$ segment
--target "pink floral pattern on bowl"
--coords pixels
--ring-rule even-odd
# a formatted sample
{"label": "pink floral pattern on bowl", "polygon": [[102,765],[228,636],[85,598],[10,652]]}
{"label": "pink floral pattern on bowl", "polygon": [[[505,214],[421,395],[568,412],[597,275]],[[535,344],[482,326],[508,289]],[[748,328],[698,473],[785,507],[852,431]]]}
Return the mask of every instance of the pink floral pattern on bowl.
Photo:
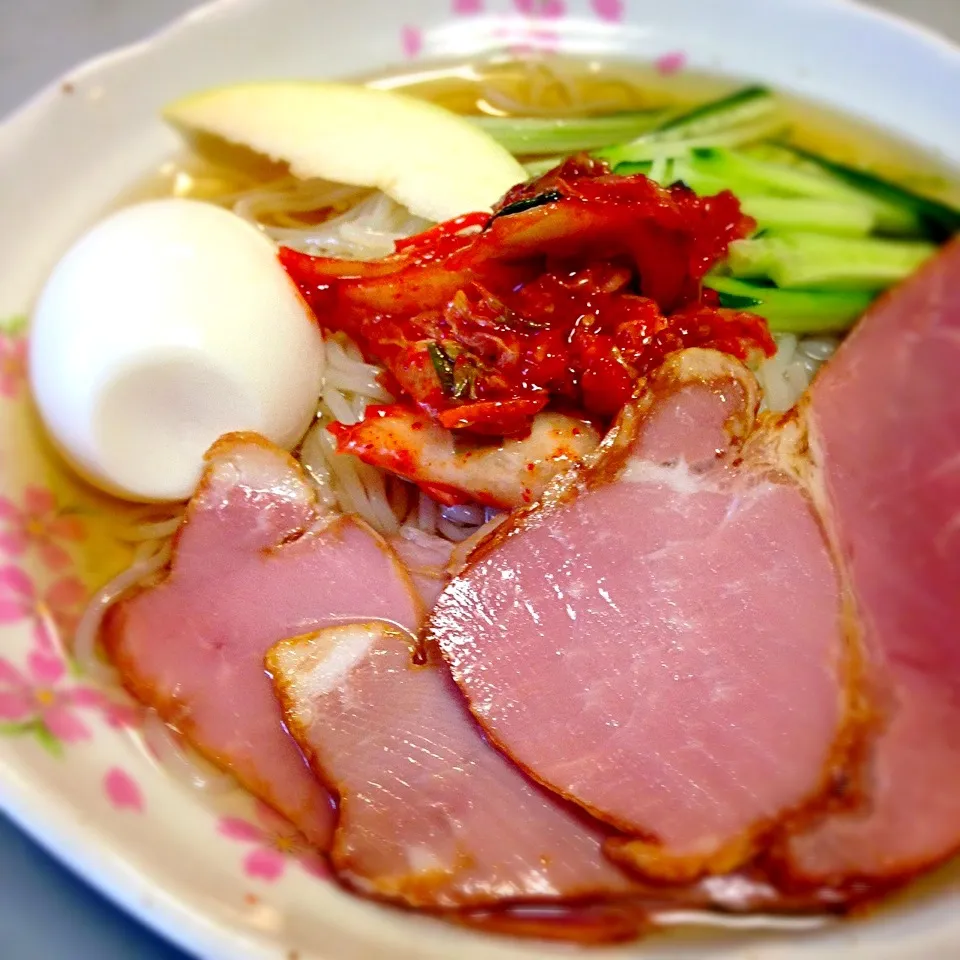
{"label": "pink floral pattern on bowl", "polygon": [[135,779],[124,770],[118,767],[112,767],[104,777],[104,791],[111,805],[118,811],[128,811],[136,813],[145,813],[146,805],[143,792]]}
{"label": "pink floral pattern on bowl", "polygon": [[656,67],[659,72],[664,75],[669,75],[679,73],[686,67],[687,61],[687,55],[682,51],[671,51],[659,57],[655,62]]}
{"label": "pink floral pattern on bowl", "polygon": [[0,324],[0,397],[11,399],[18,398],[26,385],[27,375],[27,347],[25,335],[26,319],[25,315],[17,315]]}
{"label": "pink floral pattern on bowl", "polygon": [[64,545],[82,543],[87,533],[80,518],[59,507],[55,496],[50,490],[31,484],[25,488],[21,504],[5,496],[0,496],[0,550],[9,557],[21,557],[31,548],[36,550],[42,562],[52,570],[62,570],[70,565],[71,557]]}
{"label": "pink floral pattern on bowl", "polygon": [[7,659],[0,659],[0,732],[9,735],[32,735],[49,752],[59,755],[64,746],[91,738],[92,730],[85,713],[93,711],[106,718],[114,726],[121,715],[119,705],[115,705],[103,692],[90,686],[69,683],[67,664],[61,656],[41,643],[27,654],[22,669]]}
{"label": "pink floral pattern on bowl", "polygon": [[[0,644],[0,737],[9,743],[34,744],[45,756],[66,764],[74,751],[95,746],[110,735],[139,729],[145,712],[118,689],[101,688],[84,678],[66,651],[86,605],[102,577],[85,582],[81,558],[101,546],[91,542],[93,526],[98,522],[97,509],[70,497],[74,487],[67,483],[65,494],[35,480],[36,471],[21,471],[28,481],[18,488],[6,478],[0,498]],[[263,805],[257,805],[250,820],[237,816],[212,821],[217,835],[255,845],[244,859],[244,874],[249,877],[276,881],[284,874],[288,861],[299,863],[307,875],[326,878],[330,874],[324,860],[310,849],[287,822]],[[28,419],[25,317],[19,316],[0,322],[0,419]],[[118,813],[144,813],[149,809],[148,788],[124,765],[112,764],[102,772],[99,789],[102,799]],[[237,800],[249,809],[253,802],[239,794]],[[18,645],[15,637],[22,636],[26,642]]]}
{"label": "pink floral pattern on bowl", "polygon": [[563,0],[514,0],[514,5],[517,12],[528,18],[559,19],[565,15],[566,9]]}
{"label": "pink floral pattern on bowl", "polygon": [[[559,22],[574,15],[572,0],[506,0],[505,4],[490,0],[451,0],[450,11],[454,18],[476,17],[482,14],[498,15],[502,22],[494,27],[492,37],[501,47],[516,55],[540,51],[556,51],[562,47],[562,33],[559,27]],[[589,0],[589,13],[601,23],[620,24],[626,20],[626,0]],[[407,24],[401,28],[400,41],[401,50],[407,59],[415,59],[424,52],[427,39],[424,31],[418,26]],[[671,74],[683,69],[686,63],[686,54],[681,51],[668,51],[655,60],[656,67],[663,74]]]}
{"label": "pink floral pattern on bowl", "polygon": [[83,582],[71,575],[60,576],[40,587],[24,568],[11,565],[0,566],[0,625],[27,620],[31,622],[34,635],[39,645],[51,650],[56,646],[60,636],[71,636],[77,625],[90,592]]}
{"label": "pink floral pattern on bowl", "polygon": [[618,23],[623,21],[625,12],[625,0],[591,0],[591,6],[594,12],[599,19],[610,22]]}
{"label": "pink floral pattern on bowl", "polygon": [[311,875],[328,880],[330,873],[326,861],[309,847],[294,827],[264,803],[256,801],[254,807],[254,821],[235,817],[223,817],[219,822],[218,831],[225,837],[251,847],[242,859],[242,867],[245,875],[251,879],[274,882],[282,878],[290,862],[296,862]]}

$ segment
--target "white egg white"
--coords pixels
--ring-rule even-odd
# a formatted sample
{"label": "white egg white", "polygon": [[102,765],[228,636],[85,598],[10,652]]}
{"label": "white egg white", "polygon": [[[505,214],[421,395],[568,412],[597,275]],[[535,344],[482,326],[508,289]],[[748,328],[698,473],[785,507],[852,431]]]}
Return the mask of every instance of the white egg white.
{"label": "white egg white", "polygon": [[298,443],[314,414],[323,379],[323,337],[296,289],[279,264],[273,244],[255,228],[232,213],[212,205],[184,199],[163,199],[127,207],[97,224],[72,247],[52,272],[41,294],[33,318],[30,348],[30,377],[39,411],[54,441],[82,475],[104,490],[137,501],[172,501],[189,497],[197,484],[206,450],[222,433],[251,430],[288,449]]}

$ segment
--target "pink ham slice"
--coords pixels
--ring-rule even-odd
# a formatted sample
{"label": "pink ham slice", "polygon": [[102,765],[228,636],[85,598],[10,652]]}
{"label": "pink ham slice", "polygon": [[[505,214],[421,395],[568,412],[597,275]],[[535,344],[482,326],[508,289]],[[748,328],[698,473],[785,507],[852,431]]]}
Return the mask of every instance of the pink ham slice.
{"label": "pink ham slice", "polygon": [[267,663],[284,707],[285,723],[320,777],[335,789],[339,799],[339,821],[330,857],[341,879],[360,892],[420,907],[441,909],[521,901],[546,901],[625,896],[633,886],[623,873],[604,858],[601,847],[607,831],[532,782],[485,742],[442,662],[415,664],[409,637],[379,622],[337,627],[280,643],[270,652]]}
{"label": "pink ham slice", "polygon": [[896,880],[944,859],[960,848],[960,419],[960,241],[956,241],[913,278],[878,304],[857,328],[813,386],[808,411],[814,456],[819,464],[839,553],[846,559],[867,641],[886,697],[885,726],[875,746],[864,804],[850,814],[831,817],[822,827],[796,839],[791,850],[795,874],[817,882],[847,883],[857,879]]}
{"label": "pink ham slice", "polygon": [[420,609],[407,576],[381,540],[360,522],[321,514],[300,467],[285,453],[255,435],[239,434],[223,438],[208,452],[206,472],[177,538],[170,570],[156,583],[114,606],[105,625],[104,642],[129,689],[187,737],[205,755],[231,773],[252,792],[284,814],[315,844],[326,849],[332,835],[333,813],[330,795],[310,772],[292,740],[282,728],[279,708],[262,661],[268,648],[283,637],[350,619],[380,617],[410,629],[418,624]]}
{"label": "pink ham slice", "polygon": [[665,365],[643,398],[628,408],[595,462],[565,486],[548,493],[543,506],[506,521],[440,597],[429,622],[429,635],[440,647],[478,720],[495,742],[538,780],[634,838],[608,841],[607,852],[649,877],[677,880],[733,869],[754,854],[774,824],[820,803],[853,738],[851,649],[843,628],[841,588],[812,506],[796,481],[762,463],[736,470],[717,465],[716,451],[748,433],[753,422],[755,381],[736,361],[705,351],[687,351]]}

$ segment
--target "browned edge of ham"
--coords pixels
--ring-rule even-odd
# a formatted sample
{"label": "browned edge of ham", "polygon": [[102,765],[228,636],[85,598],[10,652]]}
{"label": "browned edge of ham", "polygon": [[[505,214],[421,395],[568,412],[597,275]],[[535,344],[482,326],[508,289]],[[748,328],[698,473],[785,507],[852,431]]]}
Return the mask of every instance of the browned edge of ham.
{"label": "browned edge of ham", "polygon": [[877,736],[870,745],[862,776],[851,786],[846,806],[819,819],[808,831],[796,834],[769,854],[769,868],[784,887],[803,890],[827,885],[843,893],[850,905],[867,904],[960,852],[960,648],[956,626],[960,612],[960,372],[960,239],[953,240],[906,282],[877,301],[818,376],[800,406],[797,420],[806,426],[816,482],[812,487],[834,547],[859,602],[869,681],[882,714]]}
{"label": "browned edge of ham", "polygon": [[286,726],[318,776],[338,799],[337,826],[329,857],[340,881],[366,896],[427,910],[456,911],[521,904],[560,907],[636,900],[640,887],[603,856],[602,845],[610,830],[533,782],[485,741],[439,656],[422,656],[411,636],[380,622],[333,627],[276,644],[264,661],[282,705]]}
{"label": "browned edge of ham", "polygon": [[[460,662],[444,615],[474,601],[463,591],[465,579],[509,542],[551,522],[552,517],[585,494],[615,483],[643,443],[643,458],[665,463],[681,456],[686,463],[706,472],[720,465],[736,473],[756,476],[800,499],[808,534],[817,540],[823,567],[829,564],[824,535],[804,484],[802,437],[796,431],[785,448],[783,438],[789,434],[784,424],[769,423],[754,433],[758,394],[755,378],[737,361],[712,351],[692,350],[673,355],[646,383],[636,400],[625,408],[597,453],[552,485],[538,504],[514,514],[473,550],[467,566],[442,595],[425,631],[426,643],[440,646],[487,737],[519,764],[530,776],[632,837],[611,839],[605,846],[609,855],[652,880],[687,884],[704,875],[727,873],[750,861],[780,833],[799,830],[821,812],[845,801],[844,788],[855,779],[862,745],[876,719],[864,695],[863,662],[849,591],[835,570],[824,573],[834,580],[838,609],[833,621],[838,649],[824,669],[835,671],[837,723],[825,737],[822,761],[795,793],[770,816],[761,816],[708,852],[676,853],[664,847],[654,831],[638,830],[636,823],[624,823],[543,777],[532,758],[521,757],[503,740],[473,696],[468,678],[477,671],[486,678],[486,666]],[[683,431],[658,429],[657,419],[672,417],[671,403],[685,404],[684,390],[699,385],[724,395],[730,414],[712,429],[722,428],[720,443],[708,431]],[[730,403],[730,390],[739,391],[739,402]],[[481,616],[488,622],[497,614],[485,610]],[[466,637],[472,629],[468,624],[459,636]],[[651,432],[650,444],[644,444],[647,429]],[[524,642],[513,635],[508,642]]]}
{"label": "browned edge of ham", "polygon": [[331,796],[313,775],[284,728],[272,686],[263,669],[263,657],[270,645],[300,630],[373,614],[415,630],[423,611],[410,578],[384,541],[360,520],[324,512],[299,464],[288,454],[256,434],[230,434],[217,441],[207,454],[205,472],[175,538],[168,568],[119,601],[107,612],[101,639],[127,690],[183,735],[194,748],[295,824],[309,841],[324,851],[330,844],[334,819]]}
{"label": "browned edge of ham", "polygon": [[[515,510],[486,537],[474,545],[471,553],[460,561],[460,574],[494,550],[506,539],[520,534],[538,523],[550,513],[592,487],[615,480],[624,467],[652,411],[691,383],[728,388],[734,384],[740,395],[731,403],[730,414],[722,423],[722,451],[714,443],[714,424],[706,424],[702,434],[694,431],[682,441],[693,460],[700,464],[732,458],[753,433],[760,403],[760,391],[756,379],[737,361],[726,354],[711,350],[692,348],[671,354],[658,369],[644,380],[634,400],[622,409],[597,449],[583,458],[548,485],[538,501]],[[672,459],[677,455],[676,437],[655,440],[653,455],[664,460]]]}

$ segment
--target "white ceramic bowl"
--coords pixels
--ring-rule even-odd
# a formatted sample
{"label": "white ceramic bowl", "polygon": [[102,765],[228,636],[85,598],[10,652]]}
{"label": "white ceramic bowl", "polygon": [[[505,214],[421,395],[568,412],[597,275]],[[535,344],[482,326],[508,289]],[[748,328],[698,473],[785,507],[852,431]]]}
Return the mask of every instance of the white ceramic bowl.
{"label": "white ceramic bowl", "polygon": [[[23,330],[13,319],[28,312],[43,277],[71,240],[126,187],[176,148],[176,139],[157,119],[163,103],[202,86],[263,77],[341,76],[374,70],[415,57],[466,56],[511,42],[542,42],[567,51],[678,62],[765,81],[867,118],[960,164],[960,51],[931,34],[842,0],[550,0],[534,4],[501,0],[356,0],[219,0],[180,21],[148,41],[92,62],[50,87],[0,127],[0,496],[0,695],[0,806],[59,857],[132,912],[197,955],[233,960],[275,958],[339,960],[480,960],[570,955],[568,950],[485,937],[363,902],[314,877],[316,863],[275,853],[271,838],[279,828],[243,796],[230,795],[211,805],[161,771],[117,724],[123,719],[72,675],[48,639],[52,622],[68,627],[90,589],[123,561],[119,545],[100,517],[96,497],[54,475],[26,400],[22,372]],[[960,885],[948,870],[942,880],[867,920],[806,934],[726,937],[683,944],[665,939],[579,955],[593,957],[722,957],[731,960],[917,960],[960,956]],[[532,7],[544,14],[537,24],[517,11]]]}

